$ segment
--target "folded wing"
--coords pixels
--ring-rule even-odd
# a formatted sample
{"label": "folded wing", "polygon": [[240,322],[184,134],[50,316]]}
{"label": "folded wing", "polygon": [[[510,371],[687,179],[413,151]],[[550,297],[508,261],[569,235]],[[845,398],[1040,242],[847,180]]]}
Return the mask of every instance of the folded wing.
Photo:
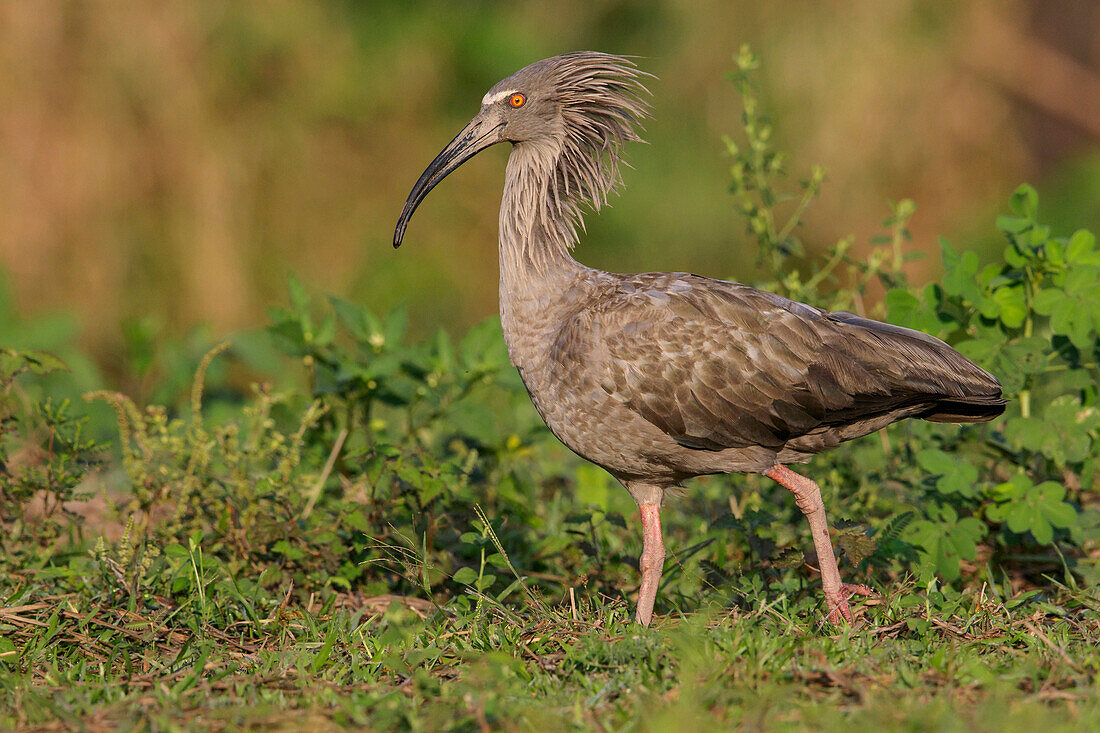
{"label": "folded wing", "polygon": [[911,416],[940,421],[968,422],[989,420],[1004,411],[1000,382],[941,341],[925,334],[845,313],[830,313],[745,286],[688,275],[655,274],[624,277],[621,291],[586,318],[600,335],[600,352],[590,357],[603,362],[601,387],[683,446],[708,451],[759,445],[780,451],[785,447],[811,452],[878,429],[892,421]]}

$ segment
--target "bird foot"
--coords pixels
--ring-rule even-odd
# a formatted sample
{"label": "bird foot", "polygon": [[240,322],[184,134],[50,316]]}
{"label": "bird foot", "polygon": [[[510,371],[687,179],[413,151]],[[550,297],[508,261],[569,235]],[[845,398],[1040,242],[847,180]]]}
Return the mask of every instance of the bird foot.
{"label": "bird foot", "polygon": [[834,594],[826,593],[826,602],[829,612],[827,618],[828,622],[838,625],[842,619],[850,624],[854,621],[849,605],[848,600],[856,595],[867,597],[878,595],[875,591],[866,585],[842,583],[838,592]]}

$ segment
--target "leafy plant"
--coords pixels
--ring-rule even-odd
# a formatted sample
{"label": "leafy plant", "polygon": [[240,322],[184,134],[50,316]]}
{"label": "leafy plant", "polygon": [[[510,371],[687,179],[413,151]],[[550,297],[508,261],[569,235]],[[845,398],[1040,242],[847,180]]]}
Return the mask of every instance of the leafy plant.
{"label": "leafy plant", "polygon": [[[1021,186],[1010,199],[1011,214],[998,218],[997,225],[1008,241],[1001,260],[983,266],[975,252],[957,249],[941,239],[944,278],[919,289],[909,287],[902,244],[910,238],[905,225],[915,209],[908,199],[898,203],[884,225],[888,233],[871,241],[870,255],[857,259],[851,255],[852,239],[844,239],[829,250],[820,264],[807,257],[796,236],[799,221],[818,193],[825,173],[817,166],[796,192],[783,192],[786,160],[771,147],[772,128],[757,99],[751,75],[759,63],[746,46],[737,57],[738,72],[731,77],[743,99],[743,144],[726,141],[733,162],[731,189],[771,279],[762,285],[825,308],[861,310],[866,286],[875,279],[887,288],[883,318],[943,338],[1000,378],[1010,403],[1007,417],[987,426],[948,428],[908,423],[881,433],[882,455],[852,445],[819,458],[850,485],[863,485],[869,467],[910,487],[907,498],[921,515],[900,537],[917,548],[921,570],[954,581],[983,554],[1020,545],[1025,535],[1052,554],[1031,553],[1037,567],[1065,559],[1076,572],[1096,578],[1096,569],[1083,544],[1097,539],[1082,530],[1097,523],[1093,490],[1100,472],[1100,410],[1097,405],[1097,336],[1100,325],[1100,252],[1094,234],[1081,230],[1060,238],[1039,219],[1038,196],[1031,186]],[[808,261],[812,275],[804,279],[796,266]],[[895,517],[909,509],[894,506]]]}
{"label": "leafy plant", "polygon": [[101,447],[86,431],[87,418],[73,415],[67,399],[56,403],[48,397],[41,401],[26,400],[17,381],[22,376],[44,376],[68,369],[64,363],[48,352],[0,348],[0,506],[5,509],[0,515],[3,530],[0,545],[4,551],[0,561],[5,564],[47,561],[52,554],[56,541],[63,535],[79,535],[79,528],[66,505],[83,497],[79,490],[86,477],[102,461]]}
{"label": "leafy plant", "polygon": [[[280,572],[269,573],[268,582],[277,582],[283,573],[334,574],[347,562],[348,538],[353,533],[354,516],[335,523],[326,510],[310,518],[313,495],[320,490],[319,461],[311,456],[305,436],[325,412],[321,404],[272,393],[260,384],[254,388],[252,401],[243,407],[238,417],[223,424],[209,425],[204,417],[202,394],[205,374],[212,360],[230,345],[224,344],[206,354],[193,380],[190,417],[171,417],[163,407],[152,405],[142,411],[123,394],[92,392],[86,398],[106,400],[117,412],[122,462],[133,497],[119,508],[136,523],[141,538],[152,537],[160,544],[181,543],[196,536],[206,536],[208,553],[238,565],[266,562],[273,557]],[[277,415],[285,406],[297,408],[297,416]],[[293,427],[281,428],[281,416]]]}
{"label": "leafy plant", "polygon": [[[1038,219],[1038,195],[1027,185],[1019,187],[1010,203],[1012,214],[998,218],[998,227],[1007,239],[1002,261],[981,267],[972,252],[959,253],[945,241],[940,241],[946,275],[941,284],[926,288],[915,305],[889,311],[898,323],[918,328],[934,317],[939,333],[955,341],[960,351],[998,374],[1012,403],[999,431],[985,439],[963,432],[944,443],[953,465],[940,458],[941,468],[924,465],[936,473],[937,501],[950,503],[959,511],[986,522],[1005,548],[1019,542],[1007,535],[1028,533],[1035,544],[1059,549],[1078,571],[1094,577],[1095,567],[1083,557],[1084,525],[1095,522],[1095,469],[1100,452],[1097,429],[1100,425],[1096,387],[1097,325],[1088,314],[1100,308],[1100,290],[1084,288],[1082,278],[1098,281],[1100,256],[1094,235],[1082,230],[1068,237],[1057,237]],[[976,481],[975,491],[958,491],[958,500],[948,499],[949,486],[962,487],[963,477]],[[905,298],[896,294],[888,303],[905,303]]]}

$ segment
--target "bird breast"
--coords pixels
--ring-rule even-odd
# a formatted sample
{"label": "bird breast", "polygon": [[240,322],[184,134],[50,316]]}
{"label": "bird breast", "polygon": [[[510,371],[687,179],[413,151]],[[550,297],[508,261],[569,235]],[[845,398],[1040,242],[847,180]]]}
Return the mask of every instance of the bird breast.
{"label": "bird breast", "polygon": [[575,453],[620,477],[641,475],[673,483],[684,476],[663,459],[670,450],[679,448],[667,436],[623,403],[605,383],[607,354],[603,335],[595,324],[601,292],[614,284],[601,282],[602,272],[589,278],[552,291],[547,289],[537,294],[519,294],[515,290],[501,296],[501,322],[510,360],[517,369],[535,407],[553,434]]}

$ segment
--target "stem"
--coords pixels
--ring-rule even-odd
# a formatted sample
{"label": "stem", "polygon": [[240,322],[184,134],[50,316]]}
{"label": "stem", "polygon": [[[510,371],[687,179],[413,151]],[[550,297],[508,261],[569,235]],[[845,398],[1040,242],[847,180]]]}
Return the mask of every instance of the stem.
{"label": "stem", "polygon": [[[476,587],[478,591],[478,598],[475,613],[480,616],[482,608],[483,599],[482,586],[482,582],[485,566],[485,549],[483,545],[480,550],[480,560],[478,574],[476,583]],[[483,530],[482,538],[485,539],[485,533]]]}
{"label": "stem", "polygon": [[838,245],[829,261],[809,280],[803,286],[803,291],[811,291],[827,277],[843,260],[846,254],[846,247],[842,247]]}
{"label": "stem", "polygon": [[[1042,370],[1042,373],[1049,373],[1067,370],[1071,368],[1069,364],[1062,364],[1051,365],[1046,367]],[[1094,362],[1082,363],[1073,368],[1078,368],[1088,370],[1096,369],[1098,365]]]}
{"label": "stem", "polygon": [[[1033,330],[1032,305],[1036,287],[1036,275],[1033,269],[1029,266],[1025,268],[1026,279],[1024,285],[1026,312],[1023,335],[1026,339],[1032,336]],[[1024,389],[1020,391],[1019,395],[1021,407],[1021,416],[1025,419],[1031,417],[1030,402],[1030,388],[1033,379],[1033,375],[1028,375],[1025,379]]]}
{"label": "stem", "polygon": [[824,175],[822,171],[815,170],[810,181],[793,213],[781,231],[776,235],[779,241],[786,239],[800,222],[803,215],[820,191],[820,185]]}

